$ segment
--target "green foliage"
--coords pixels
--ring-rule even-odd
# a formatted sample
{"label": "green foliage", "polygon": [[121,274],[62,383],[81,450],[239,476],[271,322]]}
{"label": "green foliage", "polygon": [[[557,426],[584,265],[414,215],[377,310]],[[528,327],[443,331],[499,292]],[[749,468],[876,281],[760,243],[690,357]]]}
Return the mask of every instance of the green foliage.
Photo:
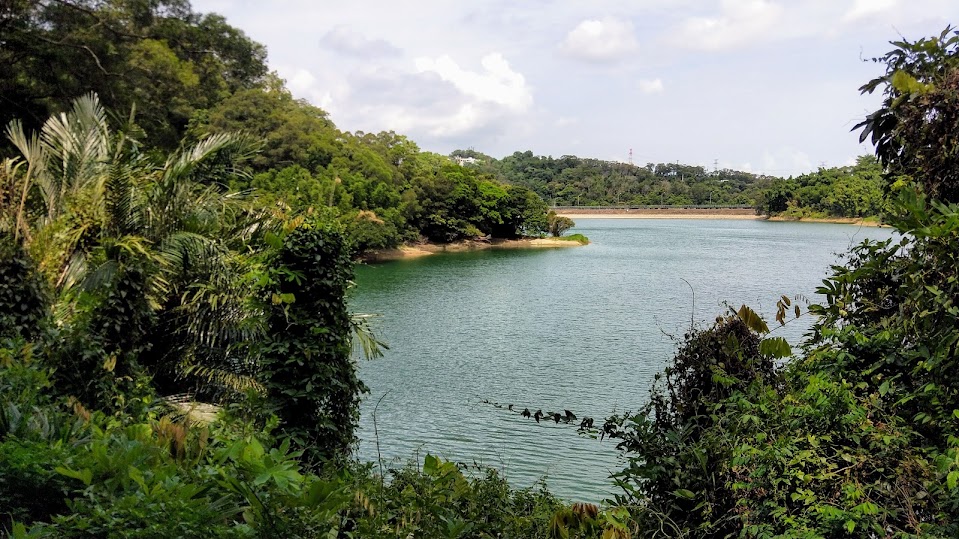
{"label": "green foliage", "polygon": [[[569,510],[542,488],[514,490],[492,469],[459,466],[428,455],[421,468],[414,464],[392,471],[389,479],[371,474],[371,467],[349,464],[317,476],[305,470],[289,439],[280,439],[241,423],[221,423],[208,428],[159,414],[156,410],[116,419],[75,406],[70,412],[46,391],[28,393],[0,392],[0,410],[34,408],[34,416],[14,430],[0,427],[0,526],[17,536],[85,538],[90,537],[168,537],[291,538],[342,537],[387,538],[413,536],[434,537],[545,537],[558,527],[557,515],[566,515],[562,537],[596,537],[606,524],[595,506],[578,505]],[[4,360],[0,365],[0,388],[27,387],[38,381],[50,386],[43,367],[26,359],[23,349],[2,348]],[[590,515],[590,532],[576,532],[583,524],[566,513]]]}
{"label": "green foliage", "polygon": [[932,198],[947,202],[959,202],[959,149],[955,143],[955,135],[959,127],[959,33],[949,26],[940,35],[911,42],[906,40],[893,42],[894,50],[872,60],[885,66],[885,73],[859,88],[863,94],[881,91],[884,98],[881,106],[853,129],[861,129],[860,141],[870,139],[876,149],[876,155],[887,170],[887,183],[892,186],[904,176],[911,178]]}
{"label": "green foliage", "polygon": [[29,340],[35,340],[49,315],[49,296],[46,286],[31,260],[18,243],[6,234],[0,233],[0,339],[19,337]]}
{"label": "green foliage", "polygon": [[589,238],[582,234],[570,234],[572,235],[558,237],[557,239],[576,242],[581,244],[586,245],[590,243]]}
{"label": "green foliage", "polygon": [[470,478],[464,474],[466,467],[427,454],[421,469],[411,466],[392,471],[393,477],[381,492],[371,491],[370,496],[375,505],[374,514],[357,522],[356,536],[375,537],[418,536],[444,538],[471,537],[546,537],[549,532],[548,526],[555,512],[562,508],[562,504],[543,489],[512,490],[503,478],[492,469],[476,469]]}
{"label": "green foliage", "polygon": [[635,166],[630,164],[569,156],[558,157],[536,156],[530,151],[518,152],[499,160],[475,152],[458,150],[451,154],[455,157],[474,157],[478,161],[470,166],[482,173],[487,173],[506,183],[527,187],[553,205],[700,205],[754,204],[760,190],[768,183],[766,178],[748,173],[724,169],[708,172],[702,167],[672,163]]}
{"label": "green foliage", "polygon": [[109,109],[126,112],[136,108],[139,124],[148,132],[150,144],[169,150],[177,146],[193,113],[214,105],[227,94],[260,83],[267,73],[265,49],[247,38],[241,31],[228,25],[221,16],[195,14],[186,0],[143,2],[128,0],[97,1],[93,0],[43,1],[14,1],[5,6],[0,38],[4,45],[0,58],[0,90],[5,98],[0,108],[0,126],[16,118],[23,118],[29,128],[37,128],[50,114],[63,110],[71,100],[91,91],[103,96]]}
{"label": "green foliage", "polygon": [[267,88],[251,88],[238,91],[192,119],[188,133],[197,140],[209,135],[243,131],[251,134],[263,143],[262,151],[252,158],[250,163],[256,173],[297,165],[309,170],[327,166],[332,158],[337,133],[325,112],[302,101],[295,100],[279,81],[273,81]]}
{"label": "green foliage", "polygon": [[13,521],[25,522],[48,521],[55,515],[65,513],[69,510],[65,501],[69,490],[69,481],[54,470],[71,454],[62,444],[51,444],[46,441],[9,440],[0,444],[0,508],[0,529],[9,527]]}
{"label": "green foliage", "polygon": [[346,231],[352,242],[353,249],[358,252],[363,252],[376,249],[383,249],[396,247],[400,242],[400,237],[396,227],[393,222],[381,219],[372,211],[358,211],[352,217],[344,215],[345,227]]}
{"label": "green foliage", "polygon": [[756,331],[766,326],[749,308],[743,307],[737,315],[718,320],[711,329],[691,331],[662,379],[666,384],[654,387],[649,403],[637,414],[611,418],[603,428],[604,433],[619,441],[618,448],[628,456],[628,466],[613,476],[625,493],[616,499],[621,505],[642,507],[636,518],[644,537],[662,529],[672,536],[719,537],[733,535],[739,526],[735,516],[736,498],[732,490],[733,473],[729,466],[732,455],[734,434],[727,422],[724,406],[750,392],[775,392],[779,382],[771,358],[760,353],[760,338]]}
{"label": "green foliage", "polygon": [[346,295],[352,275],[352,264],[346,238],[338,228],[329,224],[304,223],[283,238],[283,246],[277,254],[276,265],[285,275],[272,294],[282,300],[274,305],[269,318],[269,340],[263,345],[262,358],[263,378],[269,401],[281,420],[280,428],[304,453],[307,461],[316,464],[322,459],[333,459],[346,455],[355,440],[354,430],[358,415],[359,396],[366,388],[356,375],[356,367],[351,357],[351,319],[346,303]]}
{"label": "green foliage", "polygon": [[547,215],[547,226],[549,234],[555,237],[562,236],[566,231],[575,226],[575,223],[569,217],[557,215],[554,211],[550,211]]}
{"label": "green foliage", "polygon": [[816,172],[785,180],[774,180],[766,190],[761,193],[757,206],[758,212],[769,215],[779,215],[787,218],[864,217],[877,216],[886,211],[881,164],[872,156],[861,156],[855,166],[821,169]]}

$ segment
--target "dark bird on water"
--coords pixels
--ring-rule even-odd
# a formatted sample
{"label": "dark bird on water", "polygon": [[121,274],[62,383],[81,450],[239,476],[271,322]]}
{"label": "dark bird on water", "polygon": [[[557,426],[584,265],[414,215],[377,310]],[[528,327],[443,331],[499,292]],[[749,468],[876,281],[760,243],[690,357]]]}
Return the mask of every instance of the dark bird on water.
{"label": "dark bird on water", "polygon": [[573,421],[577,419],[577,416],[567,409],[564,409],[565,417],[566,421],[569,422]]}
{"label": "dark bird on water", "polygon": [[593,427],[594,423],[594,422],[593,418],[588,417],[584,417],[580,425],[580,429],[588,429]]}
{"label": "dark bird on water", "polygon": [[553,413],[552,416],[554,420],[554,422],[558,424],[561,418],[561,415],[557,412],[558,413]]}
{"label": "dark bird on water", "polygon": [[514,406],[513,404],[509,404],[508,406],[508,410],[511,411],[513,411],[513,406]]}
{"label": "dark bird on water", "polygon": [[541,418],[545,417],[541,410],[539,409],[538,409],[533,416],[537,423],[539,423]]}
{"label": "dark bird on water", "polygon": [[531,413],[529,409],[527,408],[525,408],[521,414],[524,418],[529,418],[531,417]]}

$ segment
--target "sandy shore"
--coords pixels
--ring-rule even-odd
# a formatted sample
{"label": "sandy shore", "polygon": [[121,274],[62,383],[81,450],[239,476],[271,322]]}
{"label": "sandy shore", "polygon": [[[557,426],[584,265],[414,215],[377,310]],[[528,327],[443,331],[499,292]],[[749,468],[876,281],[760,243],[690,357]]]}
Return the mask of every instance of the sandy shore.
{"label": "sandy shore", "polygon": [[437,253],[462,252],[492,249],[513,249],[574,247],[583,245],[575,241],[561,240],[553,238],[533,238],[529,239],[508,240],[496,239],[489,241],[464,241],[448,244],[427,244],[405,245],[395,249],[387,249],[368,252],[360,258],[365,262],[383,262],[387,261],[411,259],[432,255]]}
{"label": "sandy shore", "polygon": [[865,220],[861,218],[805,218],[800,220],[781,217],[769,217],[761,215],[756,215],[754,210],[750,209],[644,209],[622,210],[599,209],[595,210],[558,211],[557,213],[575,220],[582,219],[685,219],[749,220],[766,220],[780,222],[826,223],[881,227],[881,223],[874,220]]}
{"label": "sandy shore", "polygon": [[786,218],[777,216],[768,218],[769,221],[782,222],[824,223],[841,224],[846,224],[870,227],[880,227],[884,226],[879,220],[867,220],[860,218],[843,218],[839,217],[831,218],[804,218],[799,220]]}
{"label": "sandy shore", "polygon": [[673,209],[642,209],[620,210],[605,209],[587,210],[583,209],[560,211],[556,212],[560,215],[568,217],[574,220],[579,219],[727,219],[750,220],[765,218],[755,214],[755,210],[751,209],[690,209],[677,208]]}

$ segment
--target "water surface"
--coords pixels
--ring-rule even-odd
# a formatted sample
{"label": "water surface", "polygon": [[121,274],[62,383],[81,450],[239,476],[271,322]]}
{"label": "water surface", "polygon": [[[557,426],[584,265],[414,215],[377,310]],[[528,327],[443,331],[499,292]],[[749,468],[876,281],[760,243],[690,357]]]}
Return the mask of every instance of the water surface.
{"label": "water surface", "polygon": [[[700,324],[744,303],[764,314],[772,327],[774,306],[779,296],[802,294],[815,301],[814,291],[838,256],[865,238],[888,238],[890,230],[829,224],[752,221],[583,219],[574,231],[588,235],[593,243],[585,247],[535,250],[511,250],[445,254],[358,268],[352,307],[357,312],[378,313],[377,334],[391,346],[385,358],[361,364],[360,375],[371,390],[362,407],[360,458],[377,460],[372,409],[382,396],[376,415],[380,452],[388,465],[430,452],[456,461],[482,463],[500,469],[515,486],[528,486],[543,479],[553,492],[568,499],[597,501],[616,492],[607,475],[621,466],[612,443],[578,436],[574,428],[545,421],[539,424],[482,402],[489,401],[547,411],[567,409],[600,420],[611,413],[637,409],[646,401],[653,378],[665,366],[692,320]],[[776,332],[798,343],[808,323],[802,320]]]}

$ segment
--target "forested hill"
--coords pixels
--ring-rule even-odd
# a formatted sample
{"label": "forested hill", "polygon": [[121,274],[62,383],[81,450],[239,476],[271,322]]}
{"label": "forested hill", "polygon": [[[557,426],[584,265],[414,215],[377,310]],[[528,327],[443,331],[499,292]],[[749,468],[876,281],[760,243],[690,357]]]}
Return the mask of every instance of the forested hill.
{"label": "forested hill", "polygon": [[676,163],[648,164],[644,166],[567,155],[557,158],[535,155],[530,151],[514,153],[499,160],[474,150],[456,150],[450,155],[459,162],[492,175],[502,181],[530,188],[552,205],[562,206],[567,205],[755,205],[761,194],[777,178],[728,169],[708,170],[703,167]]}
{"label": "forested hill", "polygon": [[[457,150],[448,157],[421,150],[410,138],[391,132],[371,133],[340,131],[325,111],[293,96],[280,78],[268,71],[265,48],[217,15],[197,14],[186,0],[144,2],[129,0],[47,0],[9,4],[0,23],[0,96],[0,124],[21,121],[27,133],[37,130],[45,119],[68,109],[75,98],[93,92],[113,117],[112,125],[145,153],[163,153],[219,133],[245,132],[259,147],[235,162],[241,173],[227,187],[235,191],[256,190],[260,202],[294,213],[325,213],[345,229],[359,251],[419,241],[449,242],[481,236],[510,237],[547,233],[547,205],[608,205],[619,204],[716,205],[747,204],[775,212],[767,202],[803,209],[808,204],[816,205],[810,212],[831,211],[839,204],[820,204],[829,194],[805,187],[806,178],[789,182],[743,172],[669,163],[640,166],[573,156],[543,157],[526,150],[498,159],[470,150]],[[11,157],[20,154],[4,139],[0,154]],[[870,207],[870,203],[852,202],[852,207]]]}
{"label": "forested hill", "polygon": [[[242,131],[261,147],[233,163],[241,173],[227,187],[239,191],[256,189],[259,201],[294,212],[324,213],[344,227],[358,250],[387,247],[424,238],[441,243],[477,236],[511,237],[544,234],[548,228],[545,202],[524,186],[504,184],[442,156],[420,150],[414,142],[392,132],[374,134],[341,132],[323,110],[293,98],[282,80],[267,70],[265,49],[218,16],[195,13],[187,0],[136,1],[132,0],[47,0],[8,3],[0,20],[0,124],[18,120],[28,133],[37,130],[49,116],[69,109],[74,99],[92,92],[115,118],[114,127],[146,153],[166,152],[217,134]],[[6,139],[0,152],[9,157],[20,154]]]}

